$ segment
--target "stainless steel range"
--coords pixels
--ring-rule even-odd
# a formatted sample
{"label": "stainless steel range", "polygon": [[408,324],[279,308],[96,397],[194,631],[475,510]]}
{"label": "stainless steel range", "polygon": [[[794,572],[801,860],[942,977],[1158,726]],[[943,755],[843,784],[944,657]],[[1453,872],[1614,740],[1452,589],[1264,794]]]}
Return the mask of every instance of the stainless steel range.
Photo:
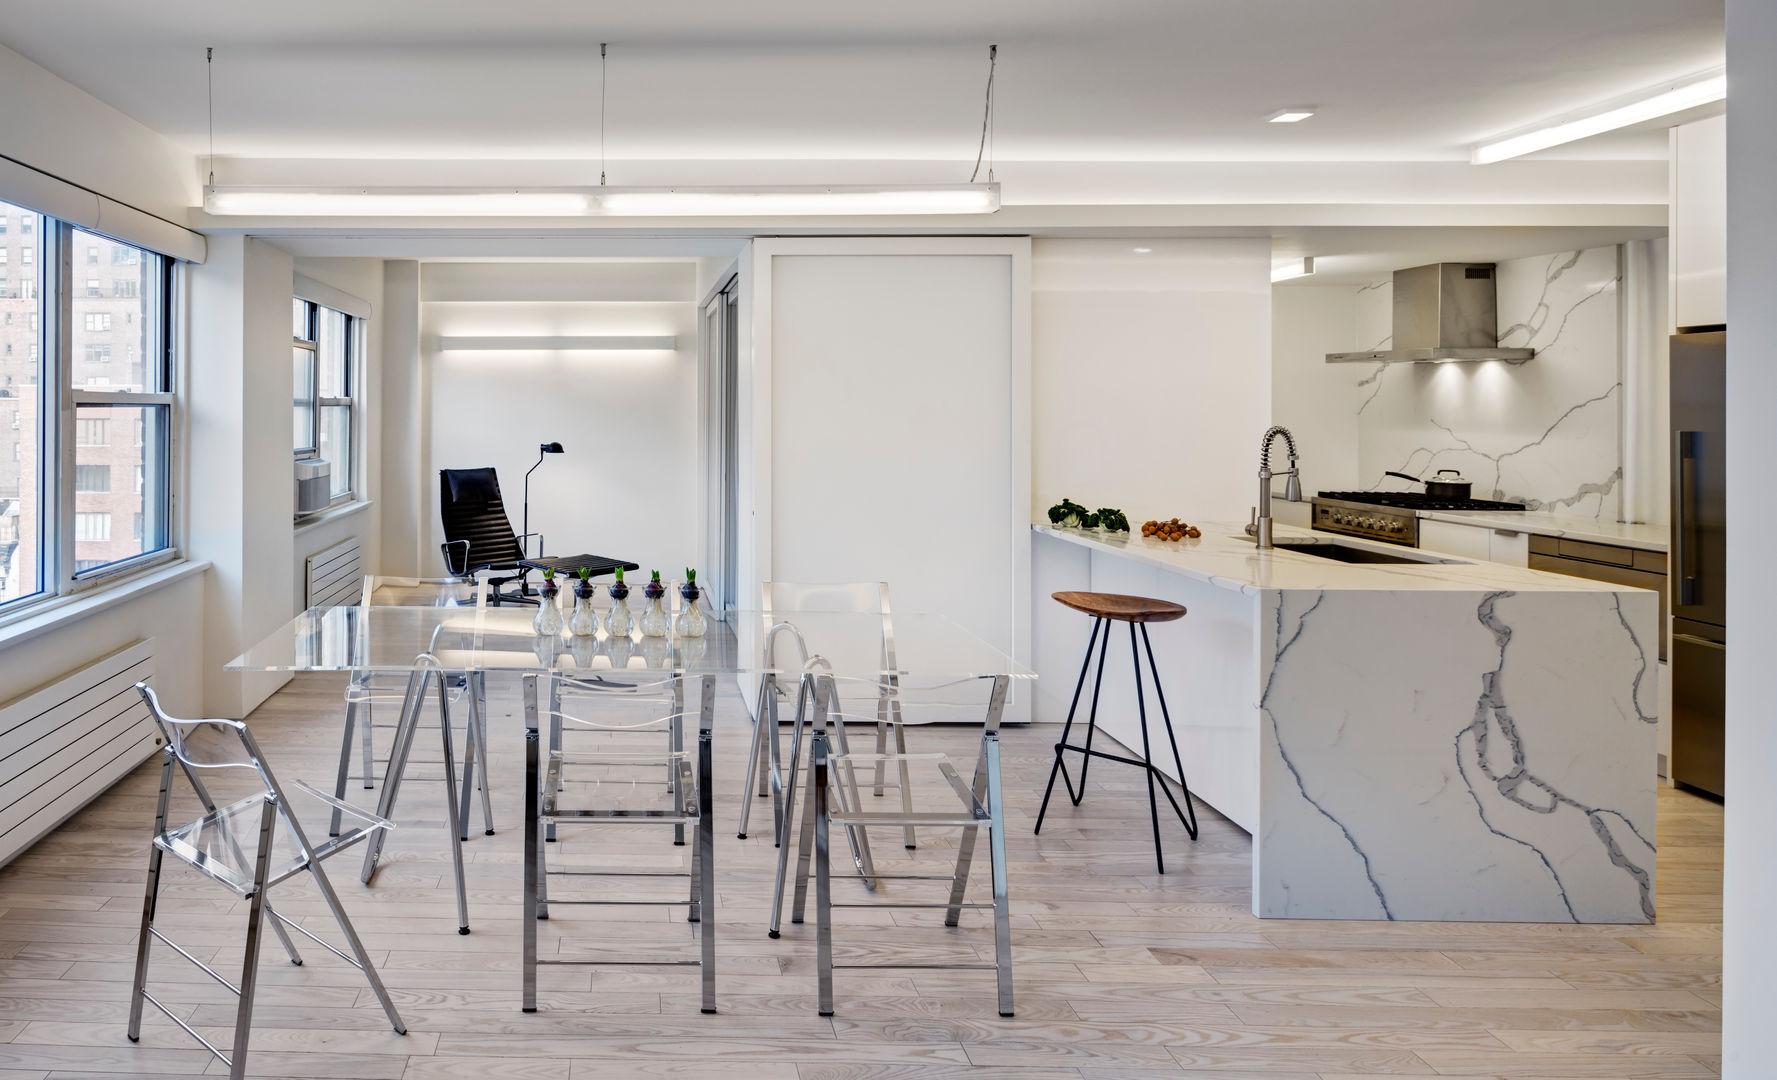
{"label": "stainless steel range", "polygon": [[1414,547],[1419,542],[1418,513],[1424,510],[1467,510],[1522,511],[1527,507],[1520,503],[1472,499],[1434,499],[1418,492],[1322,491],[1312,501],[1312,525],[1314,529]]}

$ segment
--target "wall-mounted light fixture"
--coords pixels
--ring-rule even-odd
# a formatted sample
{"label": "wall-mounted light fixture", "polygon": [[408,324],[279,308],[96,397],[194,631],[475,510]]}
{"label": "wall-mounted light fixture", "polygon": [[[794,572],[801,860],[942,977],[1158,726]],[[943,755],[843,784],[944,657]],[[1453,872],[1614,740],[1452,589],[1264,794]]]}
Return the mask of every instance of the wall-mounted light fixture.
{"label": "wall-mounted light fixture", "polygon": [[1504,136],[1479,143],[1472,150],[1472,163],[1479,164],[1498,162],[1570,142],[1724,101],[1727,93],[1725,72],[1719,68],[1689,78],[1632,94],[1577,113],[1543,122]]}
{"label": "wall-mounted light fixture", "polygon": [[678,345],[675,335],[605,336],[444,336],[437,339],[437,348],[441,351],[495,351],[518,352],[543,351],[632,351],[645,350],[674,351]]}

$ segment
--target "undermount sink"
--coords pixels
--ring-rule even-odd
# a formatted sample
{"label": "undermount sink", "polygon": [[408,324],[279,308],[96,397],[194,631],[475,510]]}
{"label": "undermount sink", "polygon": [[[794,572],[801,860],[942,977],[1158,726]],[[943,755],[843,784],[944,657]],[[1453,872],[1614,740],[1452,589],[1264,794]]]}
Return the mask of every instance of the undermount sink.
{"label": "undermount sink", "polygon": [[[1274,542],[1273,548],[1351,564],[1407,564],[1448,563],[1458,561],[1410,550],[1388,551],[1345,544],[1335,540],[1305,540],[1285,539]],[[1250,536],[1242,536],[1250,542],[1257,542]]]}

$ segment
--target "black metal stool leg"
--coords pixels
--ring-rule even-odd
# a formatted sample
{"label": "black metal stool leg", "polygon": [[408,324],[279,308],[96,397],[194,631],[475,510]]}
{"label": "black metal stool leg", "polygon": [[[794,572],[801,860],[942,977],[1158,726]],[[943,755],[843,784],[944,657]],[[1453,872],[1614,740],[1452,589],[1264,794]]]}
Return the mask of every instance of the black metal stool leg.
{"label": "black metal stool leg", "polygon": [[1063,780],[1067,785],[1072,804],[1078,806],[1083,799],[1086,789],[1086,778],[1093,755],[1092,745],[1096,731],[1096,712],[1099,701],[1110,633],[1109,620],[1103,620],[1104,632],[1101,639],[1097,673],[1094,682],[1094,689],[1089,709],[1087,738],[1084,746],[1079,791],[1075,793],[1064,769]]}
{"label": "black metal stool leg", "polygon": [[[1057,775],[1064,769],[1063,751],[1066,747],[1087,673],[1091,669],[1093,647],[1097,644],[1099,632],[1106,625],[1104,619],[1095,619],[1082,667],[1061,737],[1055,745],[1055,756],[1051,772],[1033,832],[1039,835]],[[1071,797],[1072,790],[1070,782],[1069,789]]]}
{"label": "black metal stool leg", "polygon": [[1175,763],[1178,773],[1179,782],[1184,795],[1184,810],[1180,810],[1179,803],[1173,799],[1163,777],[1161,783],[1192,840],[1198,839],[1198,825],[1189,788],[1163,692],[1146,627],[1142,625],[1141,635]]}
{"label": "black metal stool leg", "polygon": [[1165,874],[1158,821],[1157,801],[1145,706],[1145,696],[1140,670],[1141,660],[1137,642],[1136,623],[1130,622],[1131,651],[1142,737],[1142,753],[1144,769],[1147,780],[1156,859],[1159,873]]}

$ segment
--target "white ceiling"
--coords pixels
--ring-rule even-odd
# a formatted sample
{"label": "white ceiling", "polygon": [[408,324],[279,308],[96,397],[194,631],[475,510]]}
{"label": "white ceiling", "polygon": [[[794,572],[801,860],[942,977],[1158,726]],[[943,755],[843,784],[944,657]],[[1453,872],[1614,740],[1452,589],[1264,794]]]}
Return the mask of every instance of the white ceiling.
{"label": "white ceiling", "polygon": [[[627,159],[807,161],[806,181],[824,180],[819,161],[908,161],[961,180],[975,152],[987,42],[1000,43],[996,153],[1000,162],[1357,161],[1464,161],[1474,140],[1722,62],[1722,0],[910,0],[881,5],[782,0],[587,3],[582,0],[306,0],[300,4],[226,0],[0,0],[0,41],[199,154],[206,150],[203,47],[217,47],[215,142],[223,158],[597,159],[598,41],[611,41],[608,148],[615,184]],[[1602,140],[1579,156],[1658,157],[1658,132]],[[1296,126],[1265,124],[1266,115],[1285,105],[1317,105],[1320,115]]]}

